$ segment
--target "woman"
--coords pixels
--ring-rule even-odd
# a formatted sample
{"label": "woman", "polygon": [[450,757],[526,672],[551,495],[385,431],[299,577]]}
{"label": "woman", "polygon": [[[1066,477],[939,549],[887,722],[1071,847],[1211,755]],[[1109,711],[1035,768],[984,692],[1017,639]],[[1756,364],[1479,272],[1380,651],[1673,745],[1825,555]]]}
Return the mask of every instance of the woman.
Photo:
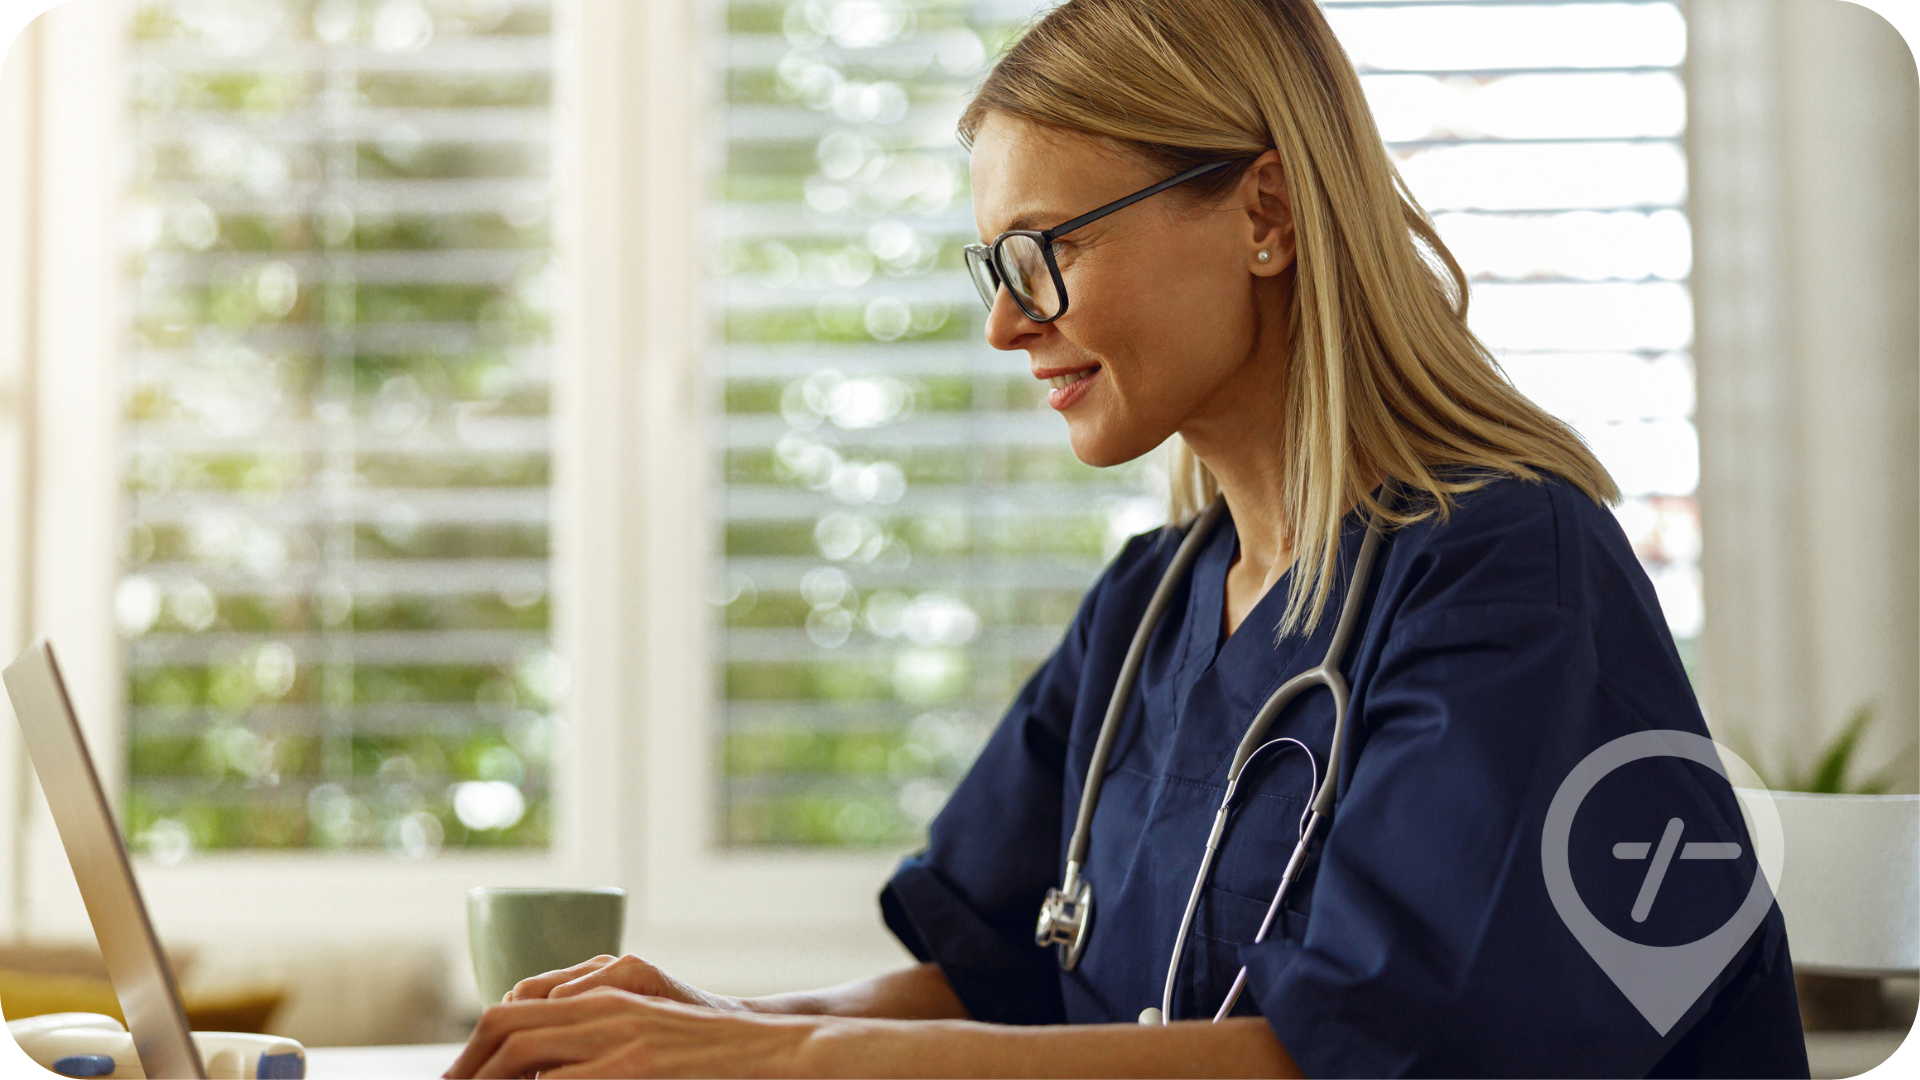
{"label": "woman", "polygon": [[[1105,467],[1174,441],[1174,527],[1132,541],[1093,587],[1059,648],[1026,686],[915,856],[905,861],[881,897],[886,920],[920,965],[826,991],[741,1001],[690,988],[635,957],[602,958],[527,981],[487,1014],[450,1075],[1265,1075],[1807,1075],[1784,932],[1774,909],[1676,1023],[1658,1031],[1613,984],[1556,915],[1541,874],[1542,817],[1561,780],[1598,745],[1646,728],[1706,732],[1649,584],[1608,510],[1617,489],[1576,435],[1511,389],[1465,324],[1466,279],[1391,167],[1353,71],[1312,0],[1069,0],[1034,27],[992,71],[962,120],[980,237],[1077,226],[969,251],[995,348],[1027,353],[1081,460]],[[1267,737],[1294,739],[1250,764],[1216,863],[1202,885],[1169,994],[1176,1024],[1134,1023],[1155,1005],[1236,743],[1272,690],[1325,655],[1369,521],[1385,531],[1341,666],[1352,688],[1334,815],[1263,941],[1260,929],[1334,733],[1332,695],[1312,691],[1280,712]],[[1147,603],[1189,532],[1197,548],[1150,638],[1106,768],[1081,877],[1099,889],[1083,956],[1035,945],[1034,916],[1059,875],[1104,711]],[[1586,902],[1623,935],[1653,911],[1642,944],[1683,944],[1718,926],[1753,880],[1752,861],[1677,864],[1664,891],[1636,867],[1569,854]],[[1659,837],[1669,813],[1746,844],[1725,783],[1671,759],[1611,774],[1583,806],[1568,851]],[[1221,1022],[1208,1023],[1245,965],[1244,990]]]}

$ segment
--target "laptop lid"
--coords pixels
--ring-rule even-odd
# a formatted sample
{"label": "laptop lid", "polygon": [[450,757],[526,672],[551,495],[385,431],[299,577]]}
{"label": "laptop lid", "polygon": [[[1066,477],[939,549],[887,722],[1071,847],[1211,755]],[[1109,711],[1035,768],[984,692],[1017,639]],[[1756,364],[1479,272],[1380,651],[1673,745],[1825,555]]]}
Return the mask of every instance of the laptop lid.
{"label": "laptop lid", "polygon": [[144,1072],[148,1077],[205,1080],[207,1075],[188,1025],[173,972],[158,943],[131,868],[129,857],[87,748],[50,644],[39,640],[3,671],[4,683],[87,910]]}

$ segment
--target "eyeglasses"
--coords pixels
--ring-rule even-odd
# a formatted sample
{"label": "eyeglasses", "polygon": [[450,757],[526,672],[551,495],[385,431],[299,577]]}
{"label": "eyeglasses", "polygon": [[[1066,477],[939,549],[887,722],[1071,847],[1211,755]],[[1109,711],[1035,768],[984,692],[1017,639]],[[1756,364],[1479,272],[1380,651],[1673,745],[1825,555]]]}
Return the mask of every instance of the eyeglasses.
{"label": "eyeglasses", "polygon": [[1231,163],[1218,161],[1188,170],[1047,230],[1011,230],[998,235],[990,245],[969,244],[964,249],[968,270],[984,302],[991,311],[1003,283],[1026,316],[1037,322],[1051,322],[1067,312],[1068,298],[1052,246],[1055,239],[1140,201]]}

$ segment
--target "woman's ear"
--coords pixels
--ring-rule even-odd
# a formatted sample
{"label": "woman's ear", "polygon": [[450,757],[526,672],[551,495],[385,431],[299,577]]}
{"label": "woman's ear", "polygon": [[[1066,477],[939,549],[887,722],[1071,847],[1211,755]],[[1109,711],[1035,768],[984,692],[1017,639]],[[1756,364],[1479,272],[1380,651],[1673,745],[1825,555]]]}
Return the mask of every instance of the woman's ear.
{"label": "woman's ear", "polygon": [[1274,276],[1293,264],[1296,254],[1296,241],[1289,192],[1280,158],[1276,150],[1268,150],[1255,160],[1243,176],[1241,183],[1242,200],[1249,223],[1247,261],[1252,272],[1258,276]]}

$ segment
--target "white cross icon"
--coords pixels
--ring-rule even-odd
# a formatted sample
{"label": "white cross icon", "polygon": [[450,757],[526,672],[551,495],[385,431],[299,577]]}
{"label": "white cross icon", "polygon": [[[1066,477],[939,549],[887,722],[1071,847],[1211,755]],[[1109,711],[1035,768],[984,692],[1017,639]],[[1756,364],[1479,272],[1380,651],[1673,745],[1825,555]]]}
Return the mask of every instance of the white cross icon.
{"label": "white cross icon", "polygon": [[[1645,921],[1677,848],[1684,825],[1682,819],[1675,817],[1669,820],[1653,855],[1653,859],[1631,912],[1632,919],[1637,923]],[[1689,842],[1677,852],[1681,860],[1730,860],[1740,857],[1741,845],[1731,842]],[[1624,860],[1642,860],[1647,858],[1652,845],[1644,842],[1619,842],[1612,849],[1614,858]]]}

